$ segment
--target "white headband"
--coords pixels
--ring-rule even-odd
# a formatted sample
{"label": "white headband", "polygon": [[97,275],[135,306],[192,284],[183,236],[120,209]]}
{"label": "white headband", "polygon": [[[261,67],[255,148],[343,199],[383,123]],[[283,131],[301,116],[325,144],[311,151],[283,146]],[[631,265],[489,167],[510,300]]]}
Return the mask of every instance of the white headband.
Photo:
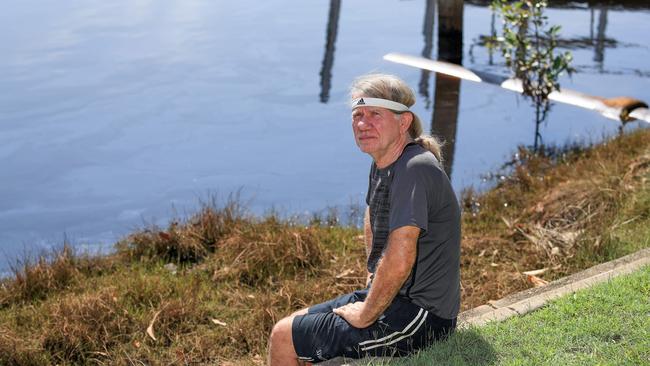
{"label": "white headband", "polygon": [[351,106],[353,110],[358,107],[367,106],[383,107],[384,108],[399,112],[404,112],[409,111],[409,107],[403,104],[389,100],[385,99],[377,98],[368,98],[364,97],[352,100]]}

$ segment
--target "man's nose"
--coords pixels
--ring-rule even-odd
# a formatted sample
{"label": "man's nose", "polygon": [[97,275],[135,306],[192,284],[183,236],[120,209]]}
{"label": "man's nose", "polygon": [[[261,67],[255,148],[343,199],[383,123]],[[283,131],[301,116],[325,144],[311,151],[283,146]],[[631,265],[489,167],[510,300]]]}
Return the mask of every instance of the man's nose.
{"label": "man's nose", "polygon": [[370,127],[368,122],[364,120],[363,116],[362,118],[355,122],[355,123],[358,129],[363,130],[367,129]]}

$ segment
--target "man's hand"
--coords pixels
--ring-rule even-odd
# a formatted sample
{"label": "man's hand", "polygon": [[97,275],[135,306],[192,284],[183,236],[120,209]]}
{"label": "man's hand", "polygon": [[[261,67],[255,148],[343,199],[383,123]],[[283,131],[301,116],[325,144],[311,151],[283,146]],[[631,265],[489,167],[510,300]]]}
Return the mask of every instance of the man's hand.
{"label": "man's hand", "polygon": [[338,315],[342,317],[352,326],[356,328],[365,328],[373,324],[376,319],[366,319],[364,312],[365,302],[353,302],[355,303],[350,303],[338,308],[334,309],[333,312]]}

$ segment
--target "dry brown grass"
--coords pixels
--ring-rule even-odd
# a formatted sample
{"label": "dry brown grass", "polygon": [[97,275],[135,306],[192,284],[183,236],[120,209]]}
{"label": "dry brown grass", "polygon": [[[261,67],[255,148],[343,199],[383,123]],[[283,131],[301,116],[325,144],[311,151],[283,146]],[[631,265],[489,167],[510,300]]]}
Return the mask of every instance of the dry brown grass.
{"label": "dry brown grass", "polygon": [[312,274],[319,270],[328,253],[321,243],[315,229],[292,227],[271,222],[262,222],[253,230],[242,231],[222,242],[218,249],[220,254],[211,264],[214,268],[213,281],[234,281],[247,286],[263,286],[273,282],[275,278],[289,278],[301,272],[308,272]]}
{"label": "dry brown grass", "polygon": [[[151,228],[132,234],[119,243],[117,253],[111,258],[121,270],[113,273],[105,272],[90,277],[76,264],[71,252],[61,253],[59,261],[44,261],[37,268],[27,267],[28,272],[50,273],[66,262],[74,276],[55,292],[49,284],[47,296],[35,296],[29,301],[11,303],[18,306],[34,307],[30,321],[21,324],[14,312],[13,321],[0,329],[16,336],[0,338],[0,349],[15,347],[13,339],[28,339],[30,331],[38,330],[39,335],[31,344],[32,349],[41,349],[43,361],[37,364],[97,363],[102,364],[127,363],[164,364],[163,359],[179,363],[192,362],[215,363],[235,360],[245,363],[260,363],[263,359],[268,333],[275,322],[292,311],[359,287],[364,280],[362,258],[364,251],[358,229],[338,227],[304,226],[270,217],[261,220],[231,211],[207,206],[186,221],[174,221],[167,229]],[[162,267],[168,260],[177,264],[175,275]],[[16,361],[0,355],[0,363],[32,364],[27,361]],[[29,347],[23,346],[19,352],[27,360]],[[37,321],[35,314],[49,314]]]}
{"label": "dry brown grass", "polygon": [[43,351],[38,342],[35,342],[26,337],[3,325],[0,325],[0,364],[5,365],[43,365],[47,364],[48,357],[42,353]]}
{"label": "dry brown grass", "polygon": [[195,214],[186,221],[173,220],[165,231],[156,226],[130,235],[116,245],[120,254],[128,260],[147,260],[171,262],[180,264],[187,263],[195,263],[204,259],[208,254],[213,252],[222,240],[251,222],[250,218],[245,217],[239,203],[231,198],[223,208],[215,209],[217,205],[213,202],[203,204],[199,212]]}
{"label": "dry brown grass", "polygon": [[110,357],[113,349],[118,345],[129,342],[132,335],[137,329],[130,314],[124,309],[114,289],[108,288],[98,292],[65,297],[57,302],[48,304],[45,308],[48,317],[44,329],[49,330],[42,335],[42,348],[52,355],[52,361],[59,362],[88,363],[101,360]]}
{"label": "dry brown grass", "polygon": [[532,286],[521,272],[538,269],[546,269],[543,277],[549,281],[623,254],[609,239],[609,232],[617,223],[622,209],[632,194],[646,185],[650,168],[650,132],[641,131],[586,150],[574,149],[564,152],[553,151],[534,155],[520,148],[519,159],[515,161],[512,173],[492,190],[478,197],[467,191],[464,198],[466,213],[476,213],[464,215],[462,248],[463,308],[467,309]]}
{"label": "dry brown grass", "polygon": [[115,263],[111,257],[94,257],[83,255],[77,255],[69,245],[65,244],[60,250],[47,254],[40,254],[36,260],[25,259],[20,263],[12,267],[13,277],[9,280],[5,279],[0,282],[0,308],[19,303],[27,303],[46,298],[50,293],[64,290],[74,285],[83,278],[87,276],[96,276],[115,271]]}

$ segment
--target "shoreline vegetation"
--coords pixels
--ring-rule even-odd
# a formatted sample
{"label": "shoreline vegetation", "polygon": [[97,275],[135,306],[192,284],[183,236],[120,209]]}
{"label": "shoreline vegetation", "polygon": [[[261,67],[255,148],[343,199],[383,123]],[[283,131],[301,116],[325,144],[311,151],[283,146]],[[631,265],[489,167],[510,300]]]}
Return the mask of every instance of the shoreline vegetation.
{"label": "shoreline vegetation", "polygon": [[[328,220],[314,220],[305,226],[270,214],[262,218],[248,215],[235,199],[222,206],[210,201],[190,217],[172,221],[167,228],[151,227],[132,233],[117,243],[115,252],[106,256],[83,256],[66,246],[54,254],[15,266],[11,277],[0,280],[0,364],[14,365],[85,364],[264,364],[267,337],[274,322],[293,311],[363,286],[365,279],[365,252],[360,228],[334,225]],[[462,311],[515,292],[583,270],[595,264],[614,259],[650,245],[650,129],[641,129],[590,147],[541,148],[536,155],[521,147],[507,167],[508,172],[491,190],[479,194],[469,189],[462,193],[462,248],[461,261]]]}

